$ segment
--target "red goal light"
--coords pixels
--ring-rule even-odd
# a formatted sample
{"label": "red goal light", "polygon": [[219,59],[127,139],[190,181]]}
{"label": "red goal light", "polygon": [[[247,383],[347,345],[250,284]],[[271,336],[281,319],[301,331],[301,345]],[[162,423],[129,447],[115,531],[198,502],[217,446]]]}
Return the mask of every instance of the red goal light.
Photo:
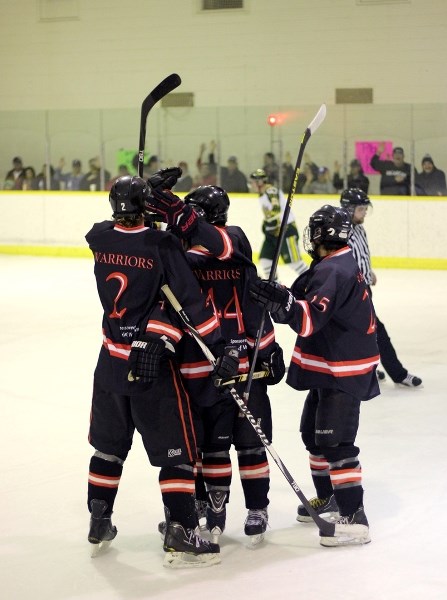
{"label": "red goal light", "polygon": [[268,116],[268,120],[267,121],[270,126],[276,126],[279,122],[277,115],[272,114]]}

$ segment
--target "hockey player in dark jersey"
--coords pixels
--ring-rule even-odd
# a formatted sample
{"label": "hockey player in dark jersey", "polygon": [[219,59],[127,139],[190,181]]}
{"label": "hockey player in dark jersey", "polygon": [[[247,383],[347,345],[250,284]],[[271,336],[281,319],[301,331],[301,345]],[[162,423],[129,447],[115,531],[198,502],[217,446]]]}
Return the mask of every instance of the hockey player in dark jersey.
{"label": "hockey player in dark jersey", "polygon": [[[240,413],[231,395],[217,390],[209,376],[211,368],[195,342],[185,337],[182,341],[184,357],[180,368],[188,391],[198,406],[203,428],[201,445],[202,460],[198,465],[197,498],[200,504],[206,503],[206,526],[216,541],[224,530],[232,475],[230,449],[232,442],[237,452],[239,470],[248,514],[243,528],[253,546],[263,540],[268,521],[269,467],[265,449],[252,427]],[[239,373],[248,373],[250,366],[250,348],[253,348],[262,310],[249,296],[249,285],[257,276],[250,245],[241,228],[236,226],[226,226],[229,204],[229,197],[222,188],[215,186],[201,186],[185,197],[186,206],[193,207],[200,218],[197,228],[188,238],[187,259],[219,321],[226,343],[237,346],[240,362]],[[258,360],[258,369],[269,371],[269,377],[254,380],[249,402],[250,411],[261,424],[263,430],[270,440],[272,435],[271,409],[267,391],[267,384],[279,383],[285,371],[281,349],[275,341],[273,325],[268,317],[262,336]],[[155,192],[158,202],[152,207],[158,211],[164,202],[177,202],[167,194],[159,195]],[[206,489],[201,485],[202,475]]]}
{"label": "hockey player in dark jersey", "polygon": [[[349,211],[352,217],[353,228],[348,243],[352,250],[353,255],[358,264],[360,270],[363,275],[371,297],[372,297],[371,286],[375,285],[377,281],[376,275],[372,269],[369,246],[366,232],[363,223],[371,202],[367,194],[362,190],[355,188],[350,188],[343,191],[340,198],[340,204]],[[376,316],[377,328],[377,341],[382,365],[386,372],[397,386],[401,386],[409,388],[416,388],[422,385],[422,379],[412,374],[403,366],[398,357],[395,349],[384,325]],[[379,380],[383,381],[386,377],[384,371],[377,371]]]}
{"label": "hockey player in dark jersey", "polygon": [[[274,282],[258,280],[251,288],[252,297],[270,311],[274,321],[287,324],[298,334],[286,382],[296,390],[309,390],[302,413],[300,429],[303,441],[310,456],[310,467],[317,495],[310,503],[319,514],[331,513],[332,518],[338,514],[334,536],[320,536],[320,543],[326,547],[370,542],[368,522],[363,507],[363,493],[359,449],[355,444],[358,427],[361,401],[370,399],[380,394],[375,372],[379,357],[376,339],[376,325],[373,305],[362,275],[347,243],[351,228],[351,218],[349,212],[342,208],[326,205],[313,214],[304,233],[305,249],[313,259],[310,270],[295,281],[290,290]],[[311,520],[303,505],[298,508],[298,521]]]}
{"label": "hockey player in dark jersey", "polygon": [[[145,202],[150,192],[145,181],[138,177],[125,176],[116,181],[110,192],[113,220],[95,224],[85,237],[94,256],[94,269],[99,297],[103,308],[103,343],[95,369],[89,441],[96,450],[90,462],[88,492],[88,507],[91,513],[89,539],[94,555],[97,549],[109,544],[118,532],[110,520],[124,463],[130,450],[135,429],[140,433],[151,464],[160,468],[159,481],[168,524],[164,544],[166,566],[206,566],[220,562],[218,545],[209,543],[195,534],[197,522],[194,504],[194,463],[197,457],[196,436],[188,397],[174,359],[176,346],[183,336],[183,327],[161,302],[160,287],[167,282],[182,303],[208,345],[219,350],[224,346],[218,321],[211,308],[205,306],[204,298],[196,279],[192,275],[180,243],[173,235],[144,225]],[[217,361],[217,376],[227,376],[237,372],[238,361],[222,352]],[[191,211],[177,216],[174,226],[187,229],[195,227],[196,217]]]}

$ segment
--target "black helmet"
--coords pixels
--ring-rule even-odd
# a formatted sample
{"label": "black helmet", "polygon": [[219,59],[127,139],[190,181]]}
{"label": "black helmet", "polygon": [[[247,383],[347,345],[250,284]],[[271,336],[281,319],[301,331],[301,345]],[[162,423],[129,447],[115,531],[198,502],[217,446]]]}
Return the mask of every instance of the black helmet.
{"label": "black helmet", "polygon": [[269,178],[268,177],[264,169],[260,168],[249,174],[251,179],[260,180],[266,180]]}
{"label": "black helmet", "polygon": [[340,247],[346,245],[352,228],[351,217],[349,211],[344,208],[336,207],[329,205],[325,205],[310,216],[309,223],[304,232],[304,246],[307,253],[313,258],[317,258],[314,245],[323,245],[328,249]]}
{"label": "black helmet", "polygon": [[340,198],[340,203],[342,207],[347,208],[351,206],[357,206],[366,205],[371,206],[372,204],[367,194],[362,190],[358,188],[350,188],[343,191]]}
{"label": "black helmet", "polygon": [[113,217],[121,217],[131,215],[137,215],[145,213],[145,200],[150,196],[149,188],[145,180],[139,177],[126,175],[117,179],[110,190],[109,199],[113,212]]}
{"label": "black helmet", "polygon": [[214,224],[218,224],[225,225],[228,215],[228,209],[230,205],[230,200],[225,190],[221,187],[209,185],[210,186],[200,186],[184,197],[184,202],[192,206],[197,214],[209,223]]}

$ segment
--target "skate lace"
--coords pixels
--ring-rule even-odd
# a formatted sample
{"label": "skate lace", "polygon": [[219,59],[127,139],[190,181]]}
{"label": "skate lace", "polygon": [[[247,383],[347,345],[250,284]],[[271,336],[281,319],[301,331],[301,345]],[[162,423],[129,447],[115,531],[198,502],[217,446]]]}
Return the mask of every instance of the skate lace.
{"label": "skate lace", "polygon": [[265,510],[261,509],[250,509],[246,521],[246,526],[252,525],[256,525],[263,522],[267,521],[267,515]]}
{"label": "skate lace", "polygon": [[348,516],[341,516],[337,521],[338,524],[347,525],[351,524],[351,521],[352,517]]}
{"label": "skate lace", "polygon": [[309,502],[311,506],[315,509],[319,508],[327,503],[329,500],[330,499],[326,498],[321,499],[316,497],[317,498],[312,498]]}
{"label": "skate lace", "polygon": [[200,546],[205,546],[209,547],[210,543],[202,538],[196,533],[194,529],[189,529],[185,532],[187,536],[187,539],[188,537],[187,543],[191,545],[195,545],[196,548],[200,548]]}

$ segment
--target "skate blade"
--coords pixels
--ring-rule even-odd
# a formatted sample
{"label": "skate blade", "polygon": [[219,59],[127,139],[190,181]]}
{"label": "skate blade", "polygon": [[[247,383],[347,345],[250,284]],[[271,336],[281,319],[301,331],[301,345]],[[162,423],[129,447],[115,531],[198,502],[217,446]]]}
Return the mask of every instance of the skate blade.
{"label": "skate blade", "polygon": [[[324,513],[319,515],[322,519],[328,522],[336,522],[339,518],[339,513],[337,512],[327,512],[329,513]],[[313,522],[313,518],[309,516],[305,516],[297,515],[296,520],[303,523]]]}
{"label": "skate blade", "polygon": [[211,553],[196,555],[183,552],[168,552],[165,556],[163,566],[171,569],[192,568],[203,568],[215,565],[221,563],[220,555],[217,553]]}
{"label": "skate blade", "polygon": [[111,540],[109,541],[103,541],[99,543],[95,544],[96,543],[90,543],[91,548],[90,549],[90,554],[91,558],[94,558],[101,554],[105,553],[109,548],[111,544]]}
{"label": "skate blade", "polygon": [[327,547],[332,547],[352,545],[362,545],[372,542],[368,533],[367,535],[353,536],[346,535],[342,536],[332,537],[320,537],[320,545]]}
{"label": "skate blade", "polygon": [[247,536],[247,547],[251,549],[253,549],[260,545],[264,540],[265,539],[265,535],[266,534],[263,533],[259,534],[251,535]]}

